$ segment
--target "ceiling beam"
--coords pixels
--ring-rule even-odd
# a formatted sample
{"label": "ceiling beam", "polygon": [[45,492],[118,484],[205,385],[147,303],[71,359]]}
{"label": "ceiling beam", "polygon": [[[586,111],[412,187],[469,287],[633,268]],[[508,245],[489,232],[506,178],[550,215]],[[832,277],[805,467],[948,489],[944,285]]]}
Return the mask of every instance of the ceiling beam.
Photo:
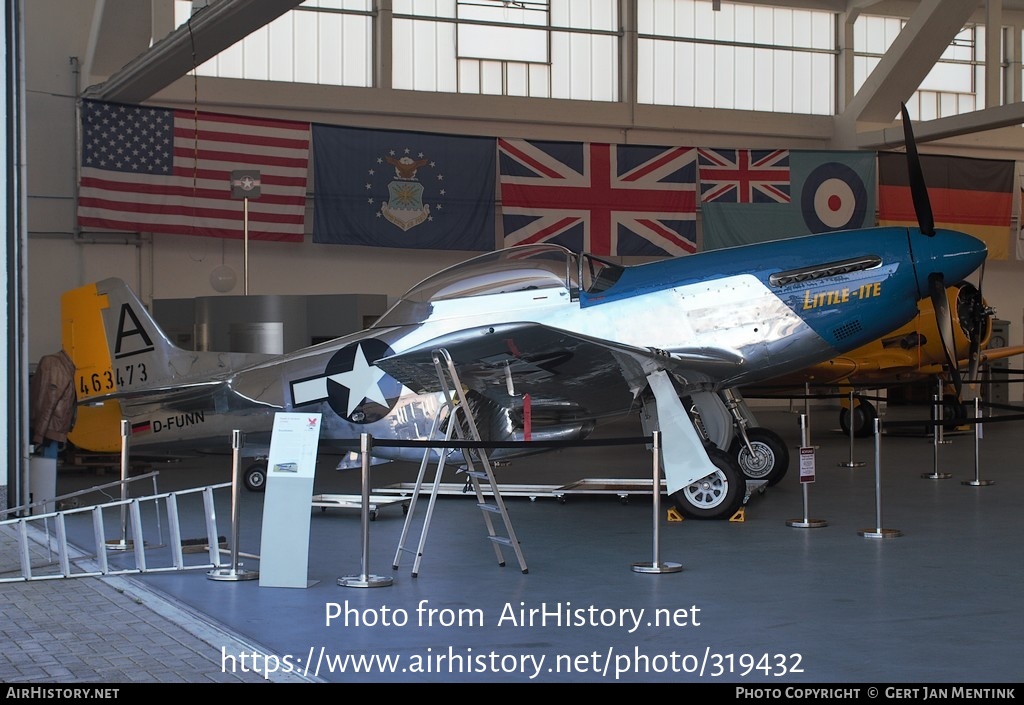
{"label": "ceiling beam", "polygon": [[140,3],[132,0],[98,0],[95,7],[88,43],[82,69],[84,76],[100,75],[107,76],[116,71],[149,47],[151,32],[151,5],[147,2]]}
{"label": "ceiling beam", "polygon": [[301,0],[219,0],[197,11],[188,22],[179,27],[114,73],[105,82],[88,87],[83,93],[85,97],[114,102],[135,103],[142,102],[227,48],[300,4]]}
{"label": "ceiling beam", "polygon": [[890,123],[898,113],[900,104],[906,101],[917,89],[954,38],[977,8],[976,4],[962,0],[922,0],[909,19],[904,28],[848,105],[842,117],[845,124],[868,123]]}
{"label": "ceiling beam", "polygon": [[[1024,124],[1024,103],[1016,103],[963,114],[941,118],[915,124],[913,128],[915,142],[921,143],[992,130],[1005,127]],[[902,124],[894,127],[858,134],[857,145],[859,149],[885,149],[902,146],[904,142],[904,134]]]}

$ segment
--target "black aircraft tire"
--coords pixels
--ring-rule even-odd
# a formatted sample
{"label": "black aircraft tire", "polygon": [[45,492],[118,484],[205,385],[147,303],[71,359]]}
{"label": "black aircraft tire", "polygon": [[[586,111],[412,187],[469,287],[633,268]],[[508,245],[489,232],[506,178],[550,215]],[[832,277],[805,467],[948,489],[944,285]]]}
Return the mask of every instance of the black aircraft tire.
{"label": "black aircraft tire", "polygon": [[953,394],[947,394],[943,396],[943,424],[944,430],[949,431],[955,430],[958,426],[962,425],[968,417],[967,408],[965,404]]}
{"label": "black aircraft tire", "polygon": [[267,465],[264,463],[256,462],[247,467],[243,474],[243,480],[246,488],[251,491],[256,492],[264,492],[267,478]]}
{"label": "black aircraft tire", "polygon": [[729,453],[737,462],[745,477],[750,480],[766,480],[768,486],[774,486],[786,475],[790,460],[789,451],[781,437],[767,428],[755,427],[747,430],[747,437],[754,452],[753,456],[741,438],[737,437],[731,445]]}
{"label": "black aircraft tire", "polygon": [[[874,422],[877,417],[877,413],[874,406],[868,401],[863,399],[856,399],[857,405],[853,413],[854,431],[855,437],[867,437],[874,435]],[[840,412],[840,426],[844,435],[849,435],[850,429],[850,411],[844,407]]]}
{"label": "black aircraft tire", "polygon": [[731,455],[717,448],[709,447],[707,451],[712,462],[718,470],[688,485],[670,496],[676,507],[684,516],[695,519],[730,519],[742,505],[746,492],[746,482],[742,472]]}

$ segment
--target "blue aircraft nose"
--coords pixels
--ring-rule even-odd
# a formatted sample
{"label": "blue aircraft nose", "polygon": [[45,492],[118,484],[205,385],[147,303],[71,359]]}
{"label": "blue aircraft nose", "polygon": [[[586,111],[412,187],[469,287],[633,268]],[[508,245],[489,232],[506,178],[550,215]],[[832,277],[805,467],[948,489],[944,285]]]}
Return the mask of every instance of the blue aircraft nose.
{"label": "blue aircraft nose", "polygon": [[912,254],[915,265],[918,290],[921,297],[927,296],[929,289],[929,275],[940,274],[947,285],[964,279],[980,267],[986,259],[987,247],[984,242],[973,236],[960,232],[948,230],[937,230],[933,236],[925,235],[916,230],[911,230],[909,235]]}

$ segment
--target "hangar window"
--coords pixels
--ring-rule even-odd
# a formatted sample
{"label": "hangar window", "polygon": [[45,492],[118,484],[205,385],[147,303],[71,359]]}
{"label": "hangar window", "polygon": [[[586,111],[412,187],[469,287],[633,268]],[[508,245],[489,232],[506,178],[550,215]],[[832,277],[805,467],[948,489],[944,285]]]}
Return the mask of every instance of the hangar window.
{"label": "hangar window", "polygon": [[[252,33],[197,68],[196,73],[201,76],[364,87],[373,86],[373,31],[372,0],[306,0],[302,4]],[[192,12],[192,2],[188,0],[175,0],[175,25],[179,25],[188,20]]]}
{"label": "hangar window", "polygon": [[672,2],[638,0],[637,102],[641,103],[823,115],[834,114],[836,86],[836,16],[833,12],[700,0],[676,0]]}
{"label": "hangar window", "polygon": [[393,87],[398,89],[606,101],[618,100],[618,21],[616,0],[437,0],[433,2],[393,0]]}
{"label": "hangar window", "polygon": [[[839,65],[839,14],[831,10],[716,0],[390,0],[391,13],[381,12],[378,0],[306,0],[196,68],[202,76],[363,87],[381,85],[406,90],[618,102],[636,94],[637,103],[821,115],[835,114]],[[907,105],[912,118],[925,120],[973,111],[985,107],[985,26],[967,25],[953,40]],[[861,87],[907,22],[904,18],[859,14],[854,23],[853,64],[855,90]],[[1016,96],[1022,76],[1009,74],[1021,61],[1010,54],[1016,42],[1004,41],[1001,92]],[[174,0],[176,27],[209,2]],[[375,67],[391,65],[390,76],[377,76]],[[390,63],[378,55],[390,51]],[[635,37],[636,58],[630,60]]]}
{"label": "hangar window", "polygon": [[[968,25],[959,32],[937,61],[907,104],[908,111],[914,120],[928,120],[971,112],[985,107],[985,26]],[[902,18],[861,15],[854,24],[854,86],[858,91],[881,60],[908,21]]]}

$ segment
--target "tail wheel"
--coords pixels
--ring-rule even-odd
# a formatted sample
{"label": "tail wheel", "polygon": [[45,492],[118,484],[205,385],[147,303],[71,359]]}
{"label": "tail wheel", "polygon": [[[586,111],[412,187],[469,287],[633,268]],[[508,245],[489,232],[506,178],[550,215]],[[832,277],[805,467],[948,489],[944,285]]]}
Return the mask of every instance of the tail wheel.
{"label": "tail wheel", "polygon": [[779,435],[768,429],[754,426],[746,431],[750,447],[738,436],[731,445],[729,453],[737,462],[746,479],[767,481],[768,486],[774,486],[786,475],[789,463],[789,451]]}
{"label": "tail wheel", "polygon": [[677,509],[687,517],[698,519],[727,519],[733,516],[742,504],[746,493],[746,481],[738,465],[731,455],[717,448],[711,447],[706,449],[716,471],[693,482],[670,496]]}
{"label": "tail wheel", "polygon": [[[855,437],[866,437],[874,434],[874,422],[877,417],[877,413],[874,406],[867,400],[855,398],[855,407],[852,416],[854,433]],[[850,410],[844,407],[840,412],[840,425],[844,434],[850,434],[851,415]]]}
{"label": "tail wheel", "polygon": [[248,490],[256,492],[261,492],[265,491],[267,476],[267,464],[259,461],[248,466],[243,473],[243,482]]}

